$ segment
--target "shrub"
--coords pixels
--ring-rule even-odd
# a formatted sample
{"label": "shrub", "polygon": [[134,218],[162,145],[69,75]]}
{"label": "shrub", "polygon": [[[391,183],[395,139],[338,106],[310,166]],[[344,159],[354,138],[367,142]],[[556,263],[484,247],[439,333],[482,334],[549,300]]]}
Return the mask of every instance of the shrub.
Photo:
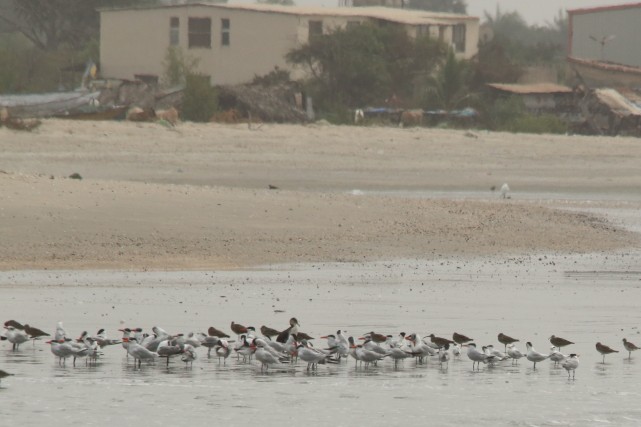
{"label": "shrub", "polygon": [[190,74],[186,76],[186,83],[183,100],[182,119],[197,122],[208,122],[218,109],[218,104],[217,91],[211,85],[208,76],[196,74]]}

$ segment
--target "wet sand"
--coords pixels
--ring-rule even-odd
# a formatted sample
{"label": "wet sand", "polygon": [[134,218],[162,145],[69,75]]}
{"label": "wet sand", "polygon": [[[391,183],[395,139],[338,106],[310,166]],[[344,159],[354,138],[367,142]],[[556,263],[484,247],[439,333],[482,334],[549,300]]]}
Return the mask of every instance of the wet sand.
{"label": "wet sand", "polygon": [[[244,268],[271,263],[325,261],[337,262],[505,254],[526,254],[535,249],[552,253],[606,251],[637,246],[639,239],[597,216],[559,209],[548,201],[555,198],[563,208],[567,196],[580,201],[598,201],[606,208],[622,202],[639,202],[641,146],[636,139],[522,135],[487,133],[472,134],[445,130],[271,125],[252,130],[244,126],[183,124],[172,130],[156,124],[92,123],[50,120],[32,134],[0,130],[0,192],[4,202],[0,209],[3,242],[0,246],[0,269],[60,269],[93,268],[157,269]],[[513,189],[511,200],[502,200],[491,187],[499,188],[506,181]],[[84,180],[67,179],[73,173],[79,173]],[[531,198],[531,194],[546,194],[542,201]],[[468,194],[472,197],[451,197],[456,194]]]}
{"label": "wet sand", "polygon": [[3,380],[0,394],[3,401],[3,419],[26,425],[64,425],[73,419],[88,417],[96,426],[109,423],[165,425],[173,423],[209,424],[213,418],[231,425],[280,425],[287,418],[310,425],[390,425],[402,421],[422,424],[436,419],[438,425],[593,426],[603,425],[632,426],[641,424],[638,383],[641,373],[640,354],[629,360],[624,352],[608,356],[604,365],[593,344],[599,340],[622,351],[621,338],[639,342],[641,275],[630,266],[639,265],[639,254],[612,253],[606,256],[594,255],[555,256],[536,255],[519,258],[483,258],[427,262],[409,261],[363,264],[302,264],[275,266],[255,271],[191,272],[28,271],[0,273],[2,299],[0,313],[52,330],[61,318],[70,334],[105,327],[111,337],[118,336],[117,328],[160,326],[173,333],[203,330],[212,325],[229,332],[230,320],[249,325],[283,328],[291,315],[300,319],[301,329],[315,337],[341,329],[355,337],[372,330],[396,335],[400,331],[450,336],[454,330],[472,337],[480,345],[495,344],[498,331],[520,338],[520,350],[529,339],[541,353],[549,350],[548,336],[556,333],[577,343],[563,350],[580,354],[581,362],[574,381],[567,379],[566,371],[545,360],[535,369],[523,358],[517,367],[506,362],[474,372],[465,355],[442,368],[432,359],[424,366],[407,359],[397,370],[389,360],[375,368],[356,368],[352,359],[339,365],[320,365],[317,372],[307,372],[303,363],[261,373],[259,365],[230,358],[224,366],[201,349],[192,369],[175,359],[167,370],[162,362],[135,369],[119,346],[108,348],[97,366],[60,366],[43,343],[24,345],[14,353],[4,341],[0,346],[0,366],[17,375]]}
{"label": "wet sand", "polygon": [[[342,329],[354,337],[369,331],[449,336],[455,331],[469,335],[481,345],[495,344],[498,331],[532,342],[538,351],[549,351],[548,337],[554,333],[577,343],[563,351],[582,355],[575,381],[568,381],[566,371],[546,361],[536,367],[522,359],[517,367],[507,363],[473,372],[466,356],[442,368],[432,359],[424,366],[408,360],[396,370],[388,360],[371,369],[355,368],[353,362],[323,366],[309,374],[301,363],[262,374],[258,365],[229,359],[224,367],[201,350],[191,370],[176,359],[167,370],[161,362],[135,370],[120,347],[107,348],[98,366],[60,367],[42,341],[13,352],[5,340],[0,345],[0,368],[16,374],[1,381],[2,418],[7,424],[60,426],[80,422],[92,425],[228,424],[273,426],[282,424],[387,426],[395,424],[553,426],[641,426],[639,353],[627,361],[620,340],[625,337],[641,345],[641,255],[640,144],[634,139],[558,137],[479,133],[469,138],[464,132],[331,127],[267,126],[260,128],[183,125],[173,131],[153,124],[48,122],[35,134],[16,134],[0,128],[0,230],[0,314],[52,331],[61,319],[72,336],[104,327],[113,338],[120,327],[162,327],[173,333],[204,330],[211,325],[228,331],[230,321],[283,328],[291,315],[300,319],[302,330],[316,337]],[[620,350],[603,364],[593,345],[599,340]],[[513,197],[505,201],[489,188],[509,181]],[[63,178],[74,172],[82,174],[82,182]]]}

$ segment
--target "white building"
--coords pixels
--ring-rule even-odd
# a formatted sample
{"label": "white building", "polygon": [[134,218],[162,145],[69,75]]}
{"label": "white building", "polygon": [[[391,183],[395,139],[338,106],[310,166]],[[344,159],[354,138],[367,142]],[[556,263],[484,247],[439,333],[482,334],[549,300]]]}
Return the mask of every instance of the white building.
{"label": "white building", "polygon": [[101,11],[100,63],[102,76],[109,78],[133,79],[137,75],[163,76],[163,62],[169,46],[181,47],[186,54],[198,60],[198,71],[209,76],[212,84],[233,84],[249,82],[255,75],[263,75],[278,67],[282,69],[292,69],[285,61],[285,55],[318,34],[325,34],[336,28],[368,22],[403,26],[411,37],[427,34],[453,46],[458,58],[470,58],[477,53],[479,18],[470,16],[378,7],[336,8],[259,5],[196,4],[192,3],[145,8],[129,8]]}

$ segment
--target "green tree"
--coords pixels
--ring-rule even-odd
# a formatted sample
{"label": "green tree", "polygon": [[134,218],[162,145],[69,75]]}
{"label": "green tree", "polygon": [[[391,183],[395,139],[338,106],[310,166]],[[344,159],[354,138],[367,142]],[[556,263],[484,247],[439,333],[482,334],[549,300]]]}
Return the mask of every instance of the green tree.
{"label": "green tree", "polygon": [[514,11],[504,13],[498,6],[494,14],[485,13],[485,22],[492,30],[494,34],[493,42],[500,45],[512,62],[520,64],[554,63],[564,60],[565,50],[567,42],[567,20],[561,11],[552,23],[542,26],[535,25],[529,26],[520,14]]}
{"label": "green tree", "polygon": [[381,27],[369,24],[363,24],[346,29],[338,29],[330,34],[314,38],[308,43],[288,53],[287,60],[291,63],[305,68],[311,76],[308,82],[308,88],[321,107],[332,108],[339,106],[346,107],[360,107],[364,105],[380,103],[393,94],[405,98],[413,98],[416,94],[416,85],[424,83],[438,64],[442,63],[446,52],[446,46],[429,38],[411,39],[402,28],[394,26]]}
{"label": "green tree", "polygon": [[186,80],[188,75],[194,74],[199,63],[198,58],[194,58],[185,54],[181,47],[171,46],[167,48],[163,64],[164,73],[163,78],[163,83],[167,86],[172,86],[186,84]]}
{"label": "green tree", "polygon": [[426,10],[432,11],[465,14],[467,13],[467,5],[465,0],[409,0],[408,8]]}
{"label": "green tree", "polygon": [[190,74],[186,76],[186,84],[183,97],[182,115],[183,119],[198,122],[206,122],[210,121],[213,115],[218,109],[218,99],[216,90],[211,85],[208,77],[203,75],[195,74]]}
{"label": "green tree", "polygon": [[80,48],[92,38],[97,38],[99,33],[99,17],[98,8],[154,4],[159,0],[3,0],[0,4],[0,20],[13,30],[21,33],[39,49],[52,51],[66,45],[72,48]]}
{"label": "green tree", "polygon": [[424,105],[428,108],[442,108],[448,110],[457,108],[467,101],[469,104],[469,98],[475,96],[470,90],[470,82],[472,74],[472,68],[470,62],[463,60],[457,60],[453,51],[450,49],[445,64],[431,80],[426,92],[427,96]]}

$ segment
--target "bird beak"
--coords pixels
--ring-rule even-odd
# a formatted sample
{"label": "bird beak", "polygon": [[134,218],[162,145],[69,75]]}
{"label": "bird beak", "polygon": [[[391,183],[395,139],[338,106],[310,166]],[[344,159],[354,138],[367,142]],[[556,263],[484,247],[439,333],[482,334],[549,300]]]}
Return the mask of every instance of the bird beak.
{"label": "bird beak", "polygon": [[327,339],[329,337],[327,336],[322,336],[319,338],[323,339]]}

